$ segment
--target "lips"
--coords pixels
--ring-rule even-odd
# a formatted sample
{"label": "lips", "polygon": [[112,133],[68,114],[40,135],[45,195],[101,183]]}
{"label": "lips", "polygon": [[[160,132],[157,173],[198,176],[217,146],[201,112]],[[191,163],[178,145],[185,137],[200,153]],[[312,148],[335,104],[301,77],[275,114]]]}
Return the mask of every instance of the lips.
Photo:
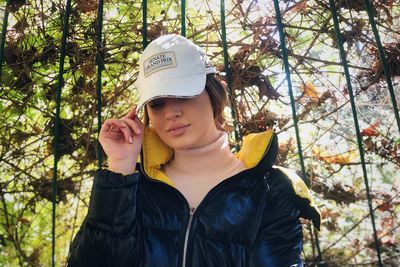
{"label": "lips", "polygon": [[167,131],[169,133],[176,136],[181,135],[183,134],[190,125],[191,124],[175,124],[177,125],[173,125],[168,128]]}

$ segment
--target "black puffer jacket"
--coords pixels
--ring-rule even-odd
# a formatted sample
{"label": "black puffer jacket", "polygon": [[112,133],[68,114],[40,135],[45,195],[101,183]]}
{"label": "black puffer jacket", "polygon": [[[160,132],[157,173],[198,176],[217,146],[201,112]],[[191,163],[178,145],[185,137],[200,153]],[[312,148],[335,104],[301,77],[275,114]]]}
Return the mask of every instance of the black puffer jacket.
{"label": "black puffer jacket", "polygon": [[[302,246],[302,228],[299,222],[299,217],[311,218],[318,229],[320,220],[318,211],[314,206],[307,189],[301,179],[284,169],[271,166],[277,154],[277,140],[273,131],[251,138],[249,146],[261,152],[257,163],[250,150],[238,152],[238,158],[251,157],[246,163],[250,168],[225,180],[210,191],[195,211],[191,211],[183,195],[149,167],[144,166],[142,170],[134,174],[125,176],[105,170],[99,171],[94,181],[88,214],[72,244],[67,266],[150,266],[154,267],[183,266],[203,267],[214,266],[302,266],[301,254]],[[264,144],[257,144],[264,139]]]}

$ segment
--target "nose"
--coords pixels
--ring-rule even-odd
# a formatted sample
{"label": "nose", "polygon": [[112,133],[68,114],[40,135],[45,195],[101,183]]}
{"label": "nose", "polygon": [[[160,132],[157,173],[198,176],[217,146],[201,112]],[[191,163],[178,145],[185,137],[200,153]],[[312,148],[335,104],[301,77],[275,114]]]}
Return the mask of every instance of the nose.
{"label": "nose", "polygon": [[165,105],[165,110],[164,108],[165,114],[165,118],[168,120],[174,120],[182,116],[182,109],[178,99],[170,98],[166,100]]}

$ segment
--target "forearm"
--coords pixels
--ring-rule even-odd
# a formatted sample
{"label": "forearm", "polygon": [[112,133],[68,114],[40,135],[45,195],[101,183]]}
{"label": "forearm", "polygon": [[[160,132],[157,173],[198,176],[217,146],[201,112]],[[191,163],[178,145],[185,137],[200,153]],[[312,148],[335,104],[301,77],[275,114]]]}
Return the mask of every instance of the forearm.
{"label": "forearm", "polygon": [[124,266],[116,264],[120,258],[115,253],[115,251],[124,251],[126,258],[134,260],[140,258],[137,250],[132,248],[136,248],[138,232],[138,228],[136,222],[136,196],[139,173],[124,176],[119,173],[115,173],[108,170],[100,170],[97,174],[94,180],[90,202],[87,216],[79,231],[75,237],[71,246],[68,261],[68,267],[105,266]]}
{"label": "forearm", "polygon": [[302,247],[302,240],[303,238],[301,226],[299,222],[293,218],[282,218],[282,219],[261,232],[255,243],[252,253],[250,266],[255,267],[268,266],[272,267],[289,266],[294,266],[298,267],[303,266],[301,257]]}
{"label": "forearm", "polygon": [[101,228],[107,228],[111,227],[113,232],[117,233],[125,230],[136,219],[136,193],[139,173],[124,175],[107,170],[102,170],[97,172],[97,174],[93,184],[87,219],[89,223]]}

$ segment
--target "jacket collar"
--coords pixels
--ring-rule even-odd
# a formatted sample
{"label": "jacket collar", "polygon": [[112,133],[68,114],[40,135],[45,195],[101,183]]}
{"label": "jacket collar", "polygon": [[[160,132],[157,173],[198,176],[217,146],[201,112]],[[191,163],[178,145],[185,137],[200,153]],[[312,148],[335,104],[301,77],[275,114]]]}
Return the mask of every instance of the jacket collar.
{"label": "jacket collar", "polygon": [[[236,153],[236,157],[242,161],[248,169],[255,168],[261,168],[260,172],[269,169],[274,163],[277,155],[278,145],[276,135],[273,130],[268,130],[264,132],[249,134],[243,138],[242,146],[239,152]],[[161,141],[154,129],[150,127],[146,127],[143,138],[141,160],[143,171],[151,178],[168,184],[173,186],[172,181],[161,170],[162,165],[168,162],[173,157],[173,150]]]}

